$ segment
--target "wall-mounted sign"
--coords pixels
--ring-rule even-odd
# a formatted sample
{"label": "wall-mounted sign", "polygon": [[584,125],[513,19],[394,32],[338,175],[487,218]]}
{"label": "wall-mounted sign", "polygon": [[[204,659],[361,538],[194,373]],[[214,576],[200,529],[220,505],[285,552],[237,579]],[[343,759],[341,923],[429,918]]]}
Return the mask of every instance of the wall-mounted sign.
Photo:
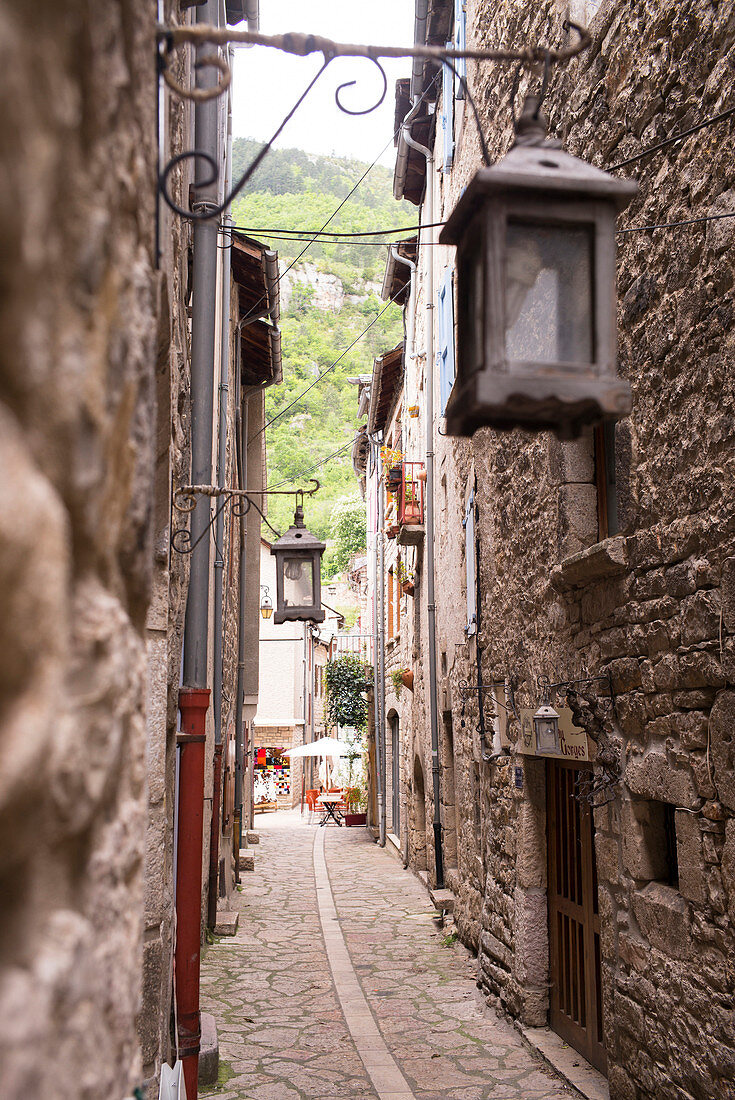
{"label": "wall-mounted sign", "polygon": [[590,760],[589,745],[586,732],[573,723],[571,710],[567,707],[556,707],[559,717],[559,751],[540,753],[537,748],[533,720],[535,711],[530,708],[520,708],[521,731],[515,746],[516,751],[525,755],[536,756],[540,755],[583,762]]}

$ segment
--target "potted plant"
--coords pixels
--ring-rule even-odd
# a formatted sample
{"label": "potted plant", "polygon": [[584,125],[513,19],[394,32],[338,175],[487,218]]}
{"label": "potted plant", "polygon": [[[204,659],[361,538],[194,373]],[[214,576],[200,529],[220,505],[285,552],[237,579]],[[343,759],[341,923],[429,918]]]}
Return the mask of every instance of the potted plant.
{"label": "potted plant", "polygon": [[345,793],[345,799],[347,806],[347,810],[343,816],[344,822],[346,826],[351,826],[366,825],[367,793],[364,784],[356,786],[348,787]]}
{"label": "potted plant", "polygon": [[398,558],[398,574],[402,592],[407,595],[413,596],[415,591],[415,574],[407,570],[402,560]]}
{"label": "potted plant", "polygon": [[413,692],[414,676],[414,671],[403,668],[394,670],[391,674],[391,678],[394,688],[396,696],[399,697],[402,687],[406,687]]}

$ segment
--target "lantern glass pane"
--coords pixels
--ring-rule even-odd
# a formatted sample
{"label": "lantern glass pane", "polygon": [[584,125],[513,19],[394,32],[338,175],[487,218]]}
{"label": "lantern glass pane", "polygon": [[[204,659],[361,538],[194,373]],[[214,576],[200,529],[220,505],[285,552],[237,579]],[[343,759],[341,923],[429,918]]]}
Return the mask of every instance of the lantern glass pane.
{"label": "lantern glass pane", "polygon": [[588,227],[576,225],[546,227],[510,221],[507,226],[505,264],[505,345],[507,360],[525,362],[587,364],[593,362],[593,290],[592,237]]}
{"label": "lantern glass pane", "polygon": [[284,606],[311,607],[314,601],[313,590],[313,563],[311,557],[297,556],[289,556],[284,558],[283,590]]}

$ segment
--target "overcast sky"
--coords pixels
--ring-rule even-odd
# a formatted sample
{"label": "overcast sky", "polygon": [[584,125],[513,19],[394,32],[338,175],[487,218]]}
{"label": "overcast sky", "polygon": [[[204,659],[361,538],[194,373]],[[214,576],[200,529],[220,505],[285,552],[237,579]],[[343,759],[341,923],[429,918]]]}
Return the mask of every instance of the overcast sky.
{"label": "overcast sky", "polygon": [[[395,80],[410,73],[410,58],[383,61],[388,78],[388,91],[381,108],[366,116],[352,117],[342,113],[333,101],[336,87],[344,81],[357,80],[358,84],[342,93],[343,101],[357,110],[375,101],[382,85],[380,75],[368,59],[335,58],[275,144],[280,147],[299,147],[310,152],[354,157],[370,163],[390,141],[381,163],[393,164],[394,154],[392,139]],[[337,41],[383,45],[409,45],[413,42],[414,0],[261,0],[261,31],[266,34],[279,34],[292,31],[316,33]],[[270,137],[321,65],[321,54],[301,59],[267,47],[237,48],[235,57],[233,130],[235,137],[250,137],[265,141]]]}

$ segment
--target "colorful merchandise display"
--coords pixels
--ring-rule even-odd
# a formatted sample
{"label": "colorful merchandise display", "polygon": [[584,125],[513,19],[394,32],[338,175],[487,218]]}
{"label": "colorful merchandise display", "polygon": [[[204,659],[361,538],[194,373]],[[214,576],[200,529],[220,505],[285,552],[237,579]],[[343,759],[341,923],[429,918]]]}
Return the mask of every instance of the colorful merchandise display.
{"label": "colorful merchandise display", "polygon": [[282,755],[284,747],[261,747],[255,750],[254,759],[254,797],[255,805],[265,802],[276,802],[278,798],[283,798],[290,795],[291,790],[289,758]]}

